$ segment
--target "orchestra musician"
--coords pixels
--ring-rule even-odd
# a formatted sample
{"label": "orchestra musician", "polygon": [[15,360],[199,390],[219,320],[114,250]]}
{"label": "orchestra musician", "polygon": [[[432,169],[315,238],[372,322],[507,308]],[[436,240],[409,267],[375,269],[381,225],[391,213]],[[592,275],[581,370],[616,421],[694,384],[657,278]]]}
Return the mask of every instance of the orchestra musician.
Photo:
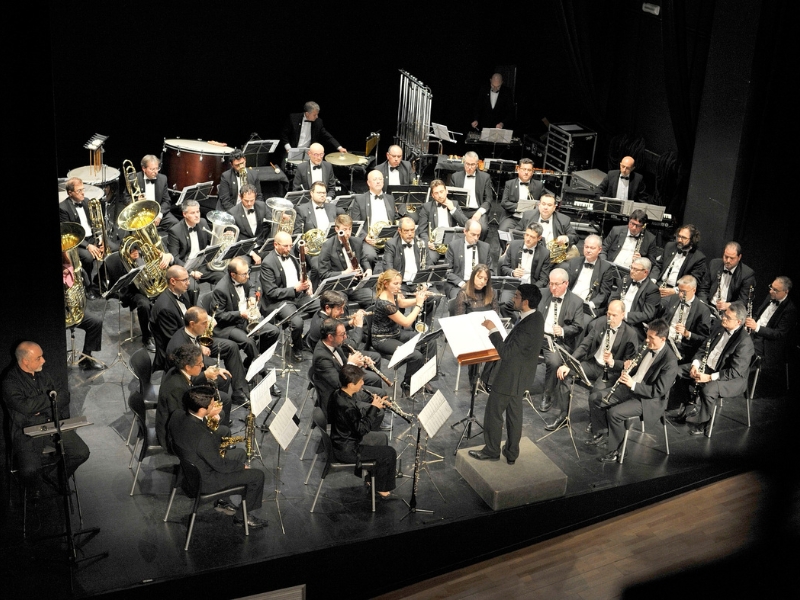
{"label": "orchestra musician", "polygon": [[692,275],[698,283],[704,281],[706,268],[706,257],[698,248],[700,240],[700,232],[694,225],[686,224],[678,228],[676,235],[676,240],[667,243],[662,254],[654,264],[651,276],[659,287],[659,291],[662,297],[678,294],[677,280],[686,275]]}
{"label": "orchestra musician", "polygon": [[[291,255],[292,238],[287,232],[279,231],[274,237],[274,251],[267,254],[260,267],[260,282],[262,293],[260,308],[262,315],[268,315],[282,304],[287,303],[276,315],[275,320],[282,320],[295,313],[286,326],[291,328],[292,358],[298,362],[302,362],[302,338],[304,322],[303,314],[313,313],[319,309],[319,301],[311,298],[313,287],[309,276],[303,279],[301,265],[297,258]],[[295,311],[301,307],[305,308],[300,312]],[[307,262],[307,269],[311,267]]]}
{"label": "orchestra musician", "polygon": [[622,200],[634,200],[638,202],[646,202],[647,198],[645,187],[642,175],[634,172],[635,168],[635,161],[631,156],[626,156],[620,162],[620,168],[617,170],[611,170],[604,178],[599,187],[600,196],[615,198]]}
{"label": "orchestra musician", "polygon": [[791,280],[785,276],[777,276],[769,287],[769,294],[752,316],[746,318],[745,325],[751,332],[755,353],[763,358],[762,369],[767,372],[783,368],[788,359],[785,352],[790,338],[790,333],[794,330],[797,320],[796,307],[788,296],[792,286]]}
{"label": "orchestra musician", "polygon": [[[341,369],[339,377],[340,387],[334,394],[331,402],[334,406],[330,435],[335,457],[338,461],[356,464],[366,461],[376,460],[375,476],[376,496],[386,499],[395,485],[395,464],[397,459],[396,452],[388,443],[388,439],[385,433],[371,431],[371,425],[378,410],[382,409],[385,398],[370,394],[362,390],[364,383],[364,370],[354,365],[346,365]],[[369,407],[364,414],[361,410],[357,402],[369,403]]]}
{"label": "orchestra musician", "polygon": [[303,113],[291,113],[281,133],[280,142],[287,152],[292,148],[308,148],[314,143],[326,144],[342,153],[348,152],[325,128],[322,121],[319,117],[320,107],[316,102],[310,101],[304,104]]}
{"label": "orchestra musician", "polygon": [[612,298],[622,300],[626,307],[626,322],[637,330],[640,340],[644,340],[644,331],[643,326],[655,316],[659,309],[661,296],[658,288],[649,277],[651,262],[646,258],[638,258],[633,260],[630,269],[630,279],[625,286],[620,285],[618,289],[612,293]]}
{"label": "orchestra musician", "polygon": [[378,170],[372,170],[367,176],[368,193],[356,194],[350,208],[350,215],[354,221],[365,221],[365,225],[362,230],[361,237],[370,245],[375,247],[376,240],[369,236],[369,230],[372,225],[381,222],[394,223],[396,218],[395,200],[392,195],[383,193],[383,175]]}
{"label": "orchestra musician", "polygon": [[[511,276],[520,278],[522,283],[529,283],[541,288],[548,286],[551,268],[550,253],[541,237],[543,227],[537,223],[530,223],[526,228],[523,239],[510,241],[500,261],[500,273],[504,276]],[[500,305],[501,315],[505,318],[513,318],[513,292],[504,291],[502,296]]]}
{"label": "orchestra musician", "polygon": [[641,209],[636,209],[629,214],[628,224],[613,227],[603,242],[603,249],[601,257],[622,267],[628,268],[634,258],[647,257],[652,263],[656,261],[656,239],[653,233],[645,229],[648,222],[646,212]]}
{"label": "orchestra musician", "polygon": [[[96,370],[101,371],[107,368],[105,364],[92,358],[92,352],[101,350],[103,321],[103,315],[97,317],[84,310],[82,321],[75,326],[83,330],[85,334],[84,342],[82,352],[84,356],[79,362],[80,368],[84,370]],[[74,269],[67,253],[62,252],[62,281],[65,289],[70,288],[75,284]]]}
{"label": "orchestra musician", "polygon": [[668,324],[670,329],[669,334],[671,339],[677,340],[677,348],[680,353],[679,364],[683,364],[690,361],[698,350],[706,340],[711,330],[711,313],[709,307],[697,298],[697,280],[691,275],[686,275],[677,280],[678,294],[663,298],[656,316],[665,320]]}
{"label": "orchestra musician", "polygon": [[153,223],[161,233],[167,232],[179,222],[174,213],[177,208],[168,191],[168,181],[165,175],[160,173],[161,163],[158,157],[154,155],[145,155],[141,161],[141,171],[136,174],[139,188],[144,194],[144,199],[154,201],[160,204],[161,208]]}
{"label": "orchestra musician", "polygon": [[738,301],[746,305],[748,301],[751,286],[755,290],[756,282],[756,277],[753,269],[741,262],[742,256],[742,249],[740,244],[734,241],[730,241],[725,246],[722,258],[711,259],[704,284],[699,291],[699,297],[720,312],[725,311],[731,302]]}
{"label": "orchestra musician", "polygon": [[588,325],[592,314],[601,314],[607,306],[615,281],[614,277],[615,273],[609,262],[600,257],[602,242],[601,238],[595,234],[590,234],[585,238],[583,246],[583,255],[562,262],[560,266],[567,271],[570,281],[569,290],[584,301],[584,326]]}
{"label": "orchestra musician", "polygon": [[579,237],[567,215],[555,212],[556,208],[556,199],[551,193],[545,193],[540,196],[538,207],[524,212],[520,220],[518,229],[525,232],[529,223],[537,223],[542,226],[543,232],[541,236],[546,244],[555,240],[562,245],[574,245],[578,242]]}
{"label": "orchestra musician", "polygon": [[[195,200],[187,200],[182,203],[183,219],[170,228],[167,243],[168,252],[173,255],[175,264],[184,266],[201,251],[209,245],[211,239],[209,233],[210,229],[206,220],[200,216],[200,204]],[[190,277],[199,282],[208,282],[214,285],[224,276],[223,272],[209,269],[206,263],[192,270]]]}
{"label": "orchestra musician", "polygon": [[324,148],[321,143],[312,143],[307,152],[308,160],[303,161],[296,169],[292,185],[292,191],[309,190],[313,184],[318,182],[323,184],[332,196],[336,187],[336,177],[334,176],[332,164],[324,160],[325,155]]}
{"label": "orchestra musician", "polygon": [[675,380],[679,369],[676,357],[666,341],[668,334],[668,324],[660,319],[656,319],[649,323],[646,338],[646,349],[637,364],[631,368],[631,361],[624,361],[624,367],[630,371],[623,371],[617,380],[619,384],[606,403],[605,399],[611,390],[593,390],[589,396],[590,417],[593,435],[591,441],[595,445],[601,445],[603,441],[597,437],[602,436],[604,431],[608,430],[608,453],[598,458],[599,462],[608,463],[618,461],[621,455],[621,447],[625,430],[625,421],[630,417],[642,416],[647,425],[661,417],[667,401],[666,397]]}
{"label": "orchestra musician", "polygon": [[488,220],[487,215],[495,199],[495,195],[491,179],[488,173],[478,170],[479,162],[479,155],[473,151],[464,153],[463,162],[463,171],[453,172],[450,177],[449,185],[468,190],[468,196],[465,214],[469,215],[471,219],[479,221],[482,228],[482,241],[484,241],[488,230]]}
{"label": "orchestra musician", "polygon": [[530,199],[538,201],[544,191],[542,182],[532,180],[534,169],[532,159],[524,158],[519,161],[518,170],[518,178],[507,180],[502,195],[501,206],[505,211],[505,215],[499,225],[499,231],[505,231],[520,228],[520,221],[523,213],[519,209],[519,201]]}
{"label": "orchestra musician", "polygon": [[[13,457],[24,485],[31,488],[36,496],[40,495],[43,458],[47,457],[47,463],[51,461],[49,453],[45,453],[45,448],[53,445],[53,438],[48,435],[34,437],[24,434],[24,428],[47,423],[53,420],[51,393],[55,392],[57,396],[59,419],[70,418],[70,398],[69,391],[60,387],[43,367],[45,361],[41,347],[33,341],[22,341],[15,349],[16,364],[9,368],[2,383],[2,399],[5,403],[10,418],[9,429]],[[62,437],[66,474],[69,478],[89,457],[89,448],[74,430],[64,431]]]}
{"label": "orchestra musician", "polygon": [[[490,339],[500,356],[500,364],[494,370],[490,382],[491,390],[486,406],[483,420],[485,444],[481,450],[469,450],[468,455],[478,460],[499,460],[501,452],[506,458],[508,465],[514,465],[519,455],[519,444],[522,432],[523,410],[523,395],[533,389],[536,375],[536,365],[544,334],[543,314],[536,307],[540,304],[541,292],[535,285],[521,284],[514,296],[514,308],[520,312],[520,319],[504,341],[498,329],[500,325],[484,319],[483,326],[488,329]],[[501,447],[503,414],[505,414],[507,438],[505,447]]]}
{"label": "orchestra musician", "polygon": [[[352,236],[352,220],[349,215],[341,214],[336,217],[334,224],[336,235],[326,240],[322,247],[319,257],[319,271],[321,280],[340,275],[356,274],[361,270],[362,277],[367,279],[372,276],[374,264],[377,260],[377,256],[370,245],[365,245],[361,239]],[[365,287],[361,289],[348,289],[344,292],[350,301],[358,303],[361,308],[369,308],[374,302],[374,292],[371,288]],[[349,245],[350,250],[353,254],[356,264],[354,269],[353,261],[346,251],[345,242]]]}
{"label": "orchestra musician", "polygon": [[480,222],[473,220],[468,220],[464,226],[464,235],[454,235],[445,255],[445,262],[451,266],[451,270],[446,274],[445,292],[450,299],[455,298],[460,290],[464,288],[475,266],[479,264],[489,264],[489,243],[479,241],[481,230]]}
{"label": "orchestra musician", "polygon": [[[245,239],[256,238],[258,243],[266,239],[271,234],[271,211],[264,202],[256,200],[257,193],[255,187],[250,184],[244,184],[239,193],[241,201],[229,209],[228,213],[234,217],[235,224],[239,229],[240,234],[239,239]],[[257,266],[261,264],[261,256],[257,253],[257,244],[244,259],[250,264]]]}
{"label": "orchestra musician", "polygon": [[376,166],[375,169],[383,174],[384,182],[384,187],[392,185],[401,185],[406,186],[411,184],[412,180],[412,166],[410,162],[403,160],[403,151],[401,146],[393,145],[388,148],[386,155],[386,161]]}
{"label": "orchestra musician", "polygon": [[419,209],[417,222],[419,229],[419,237],[426,242],[428,250],[427,266],[431,266],[437,263],[442,257],[435,249],[434,240],[429,239],[429,234],[438,227],[452,228],[458,226],[465,226],[467,218],[458,204],[447,197],[447,188],[442,180],[436,179],[430,183],[430,194],[432,201],[427,202]]}
{"label": "orchestra musician", "polygon": [[246,163],[246,157],[240,150],[236,149],[229,157],[230,163],[230,168],[222,173],[218,187],[218,198],[216,210],[225,211],[229,211],[240,202],[244,186],[241,186],[241,177],[240,173],[243,169],[246,174],[246,185],[252,186],[256,193],[256,200],[260,202],[263,201],[258,173],[252,170],[247,170]]}
{"label": "orchestra musician", "polygon": [[495,128],[499,129],[508,128],[514,115],[514,105],[511,90],[503,85],[503,78],[501,74],[495,72],[490,79],[490,89],[479,94],[473,109],[473,120],[471,124],[472,129],[483,128]]}
{"label": "orchestra musician", "polygon": [[327,201],[325,182],[315,182],[310,185],[310,192],[311,202],[303,202],[296,207],[296,218],[293,233],[295,235],[305,233],[315,229],[319,229],[327,234],[334,221],[338,215],[344,214],[344,210],[333,203]]}
{"label": "orchestra musician", "polygon": [[94,299],[99,297],[95,289],[90,286],[91,277],[95,260],[103,260],[105,249],[103,245],[97,245],[97,241],[93,235],[89,215],[88,202],[84,202],[85,189],[81,179],[74,177],[66,180],[65,187],[68,197],[63,201],[59,203],[59,218],[61,223],[68,222],[78,223],[82,225],[87,235],[80,243],[77,249],[85,279],[87,298]]}
{"label": "orchestra musician", "polygon": [[161,370],[166,368],[167,359],[166,350],[168,344],[174,333],[184,326],[183,317],[189,307],[194,304],[188,293],[190,278],[185,268],[179,265],[173,265],[167,269],[165,275],[167,282],[167,288],[154,299],[150,313],[149,329],[155,341],[156,353],[153,366],[154,370]]}
{"label": "orchestra musician", "polygon": [[344,317],[347,304],[347,296],[337,291],[327,290],[320,295],[320,303],[321,309],[313,315],[306,337],[307,346],[312,352],[320,338],[320,329],[323,321],[327,319],[332,318],[344,323],[348,330],[346,343],[353,348],[361,351],[363,355],[367,356],[372,360],[376,367],[380,367],[381,357],[379,353],[364,349],[366,338],[366,331],[364,331],[364,320],[366,313],[363,309],[359,309],[348,318]]}

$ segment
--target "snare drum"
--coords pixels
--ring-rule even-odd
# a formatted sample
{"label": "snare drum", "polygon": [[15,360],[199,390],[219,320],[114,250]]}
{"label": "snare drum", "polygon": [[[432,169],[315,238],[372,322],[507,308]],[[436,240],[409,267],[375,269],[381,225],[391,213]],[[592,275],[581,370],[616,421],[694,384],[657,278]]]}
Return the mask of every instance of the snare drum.
{"label": "snare drum", "polygon": [[165,139],[162,154],[162,173],[166,175],[171,189],[180,191],[188,186],[209,181],[214,181],[214,190],[219,183],[229,155],[235,151],[233,147],[221,146],[198,140]]}
{"label": "snare drum", "polygon": [[[98,167],[91,165],[70,170],[67,174],[67,178],[71,178],[76,177],[82,180],[84,184],[88,184],[102,188],[106,185],[119,180],[121,170],[105,165]],[[87,193],[86,197],[89,197]]]}

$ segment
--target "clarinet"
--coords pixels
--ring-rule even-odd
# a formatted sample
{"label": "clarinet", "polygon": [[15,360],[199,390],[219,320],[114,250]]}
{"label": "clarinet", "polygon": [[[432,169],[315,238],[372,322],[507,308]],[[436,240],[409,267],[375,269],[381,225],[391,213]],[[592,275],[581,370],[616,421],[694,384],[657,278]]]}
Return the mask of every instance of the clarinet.
{"label": "clarinet", "polygon": [[[611,331],[611,319],[607,317],[607,322],[605,336],[604,349],[604,353],[610,351],[611,347],[610,339]],[[609,367],[604,357],[603,364],[603,373],[602,382],[607,383],[609,379]]]}
{"label": "clarinet", "polygon": [[721,270],[717,276],[717,289],[712,299],[711,300],[710,307],[712,310],[712,315],[718,318],[719,316],[719,312],[716,307],[716,303],[721,300],[721,282],[723,271]]}
{"label": "clarinet", "polygon": [[[682,290],[679,294],[679,298],[680,304],[676,326],[679,324],[683,324],[683,321],[685,309],[685,294]],[[681,343],[681,334],[676,331],[674,340],[676,344]]]}
{"label": "clarinet", "polygon": [[[647,350],[647,344],[645,341],[640,348],[639,352],[632,360],[628,368],[623,370],[622,373],[630,373],[633,369],[640,361]],[[609,390],[606,396],[603,397],[603,402],[608,404],[620,382],[621,376],[620,376]]]}
{"label": "clarinet", "polygon": [[[705,345],[704,351],[698,371],[699,374],[704,374],[709,356],[710,354],[712,338],[710,334]],[[692,394],[691,399],[691,403],[695,403],[699,395],[699,387],[700,383],[696,381]]]}
{"label": "clarinet", "polygon": [[595,281],[591,286],[584,301],[585,303],[589,303],[597,287],[599,287],[600,282],[599,281]]}
{"label": "clarinet", "polygon": [[382,401],[384,408],[396,414],[407,422],[412,424],[412,421],[416,420],[416,416],[412,414],[407,413],[401,410],[396,404],[392,402],[387,399]]}
{"label": "clarinet", "polygon": [[[555,298],[552,299],[553,305],[553,328],[555,329],[556,326],[558,326],[558,305],[559,303],[555,301]],[[553,337],[557,337],[554,330]]]}
{"label": "clarinet", "polygon": [[[375,367],[373,362],[368,356],[364,356],[365,362],[365,366],[370,370],[380,377],[383,382],[389,387],[393,387],[394,382],[381,372]],[[356,351],[353,347],[346,343],[342,343],[342,348],[346,350],[347,352],[352,354],[356,352]]]}
{"label": "clarinet", "polygon": [[[747,318],[752,318],[753,312],[753,306],[754,286],[749,286],[747,305],[746,307],[747,309]],[[752,329],[746,328],[747,333],[752,333]]]}

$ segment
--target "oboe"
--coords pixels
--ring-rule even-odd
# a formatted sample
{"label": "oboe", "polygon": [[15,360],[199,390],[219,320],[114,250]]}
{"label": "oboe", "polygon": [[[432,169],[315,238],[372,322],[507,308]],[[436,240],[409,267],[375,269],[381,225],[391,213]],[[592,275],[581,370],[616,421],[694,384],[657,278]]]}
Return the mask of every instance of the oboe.
{"label": "oboe", "polygon": [[[375,373],[389,387],[393,387],[394,382],[376,368],[371,358],[364,356],[364,361],[365,367]],[[353,347],[348,344],[343,343],[341,347],[349,353],[355,353],[356,351]]]}
{"label": "oboe", "polygon": [[[387,399],[382,400],[383,407],[396,414],[407,422],[410,423],[417,418],[415,415],[407,413],[401,410],[396,404],[392,402]],[[373,396],[377,398],[377,395]]]}
{"label": "oboe", "polygon": [[[607,323],[605,335],[604,352],[610,352],[611,348],[611,343],[610,339],[611,331],[611,319],[607,317]],[[602,382],[607,383],[609,379],[609,367],[604,356],[603,361],[603,373]]]}
{"label": "oboe", "polygon": [[[647,351],[647,344],[645,341],[640,348],[639,352],[632,360],[627,369],[623,369],[622,373],[630,373],[643,357],[645,351]],[[609,403],[611,398],[620,382],[621,377],[614,383],[605,397],[603,397],[603,403]]]}

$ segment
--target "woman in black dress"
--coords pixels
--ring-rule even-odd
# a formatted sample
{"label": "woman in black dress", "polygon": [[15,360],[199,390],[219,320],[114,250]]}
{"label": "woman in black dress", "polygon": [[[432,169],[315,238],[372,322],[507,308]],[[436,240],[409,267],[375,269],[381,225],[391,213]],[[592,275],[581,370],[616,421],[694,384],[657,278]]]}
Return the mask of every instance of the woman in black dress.
{"label": "woman in black dress", "polygon": [[[488,266],[483,263],[475,266],[468,281],[463,289],[459,291],[455,299],[453,315],[461,315],[478,311],[498,310],[498,300],[491,283],[491,272]],[[480,375],[485,389],[488,389],[488,383],[495,362],[489,362],[484,365],[481,373],[481,365],[472,365],[468,366],[470,385],[474,386],[476,378]]]}

